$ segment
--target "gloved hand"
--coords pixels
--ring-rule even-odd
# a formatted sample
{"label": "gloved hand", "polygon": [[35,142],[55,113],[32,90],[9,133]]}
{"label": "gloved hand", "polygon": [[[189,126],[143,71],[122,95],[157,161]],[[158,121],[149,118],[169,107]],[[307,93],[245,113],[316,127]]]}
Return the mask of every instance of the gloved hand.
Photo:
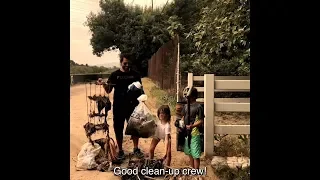
{"label": "gloved hand", "polygon": [[175,126],[175,127],[179,128],[179,119],[177,119],[174,124]]}

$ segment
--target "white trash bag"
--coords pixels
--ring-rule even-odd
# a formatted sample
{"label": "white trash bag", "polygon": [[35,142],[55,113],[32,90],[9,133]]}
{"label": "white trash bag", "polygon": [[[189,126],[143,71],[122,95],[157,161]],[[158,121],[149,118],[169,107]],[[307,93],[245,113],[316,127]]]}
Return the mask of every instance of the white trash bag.
{"label": "white trash bag", "polygon": [[101,151],[101,147],[99,144],[95,143],[94,142],[94,147],[90,142],[86,142],[81,148],[81,150],[78,155],[77,160],[76,169],[79,170],[90,170],[95,169],[98,165],[95,160],[95,158],[99,153]]}
{"label": "white trash bag", "polygon": [[125,134],[128,135],[132,135],[138,137],[144,138],[148,138],[154,135],[156,126],[155,120],[156,118],[151,112],[148,108],[144,102],[147,100],[147,95],[143,94],[138,98],[136,99],[140,102],[139,103],[136,107],[131,115],[126,128]]}
{"label": "white trash bag", "polygon": [[142,88],[142,86],[140,82],[139,81],[135,81],[137,82],[134,82],[128,86],[128,91],[135,91],[143,89]]}

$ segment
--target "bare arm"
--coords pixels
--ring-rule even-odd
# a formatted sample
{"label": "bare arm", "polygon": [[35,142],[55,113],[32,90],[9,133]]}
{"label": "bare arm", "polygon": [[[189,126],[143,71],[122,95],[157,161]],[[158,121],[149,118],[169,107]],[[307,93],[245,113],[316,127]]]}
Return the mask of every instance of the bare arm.
{"label": "bare arm", "polygon": [[192,125],[191,124],[191,128],[198,127],[201,125],[202,125],[203,121],[204,120],[200,120],[196,122]]}
{"label": "bare arm", "polygon": [[204,116],[204,111],[201,105],[198,109],[198,110],[197,114],[198,118],[199,121],[195,122],[191,127],[191,128],[196,127],[198,127],[202,125],[204,121],[205,115]]}
{"label": "bare arm", "polygon": [[170,134],[167,134],[165,138],[165,147],[166,151],[165,156],[163,159],[165,159],[167,156],[170,151],[171,153],[171,147],[170,149],[171,145],[171,138]]}
{"label": "bare arm", "polygon": [[103,87],[108,94],[111,93],[112,89],[113,91],[114,85],[108,84],[108,81],[107,83],[103,83]]}
{"label": "bare arm", "polygon": [[103,87],[108,94],[111,93],[111,92],[113,89],[116,83],[115,81],[116,81],[115,75],[112,73],[108,79],[107,82],[102,82],[101,80],[103,79],[99,79],[100,85],[101,83]]}

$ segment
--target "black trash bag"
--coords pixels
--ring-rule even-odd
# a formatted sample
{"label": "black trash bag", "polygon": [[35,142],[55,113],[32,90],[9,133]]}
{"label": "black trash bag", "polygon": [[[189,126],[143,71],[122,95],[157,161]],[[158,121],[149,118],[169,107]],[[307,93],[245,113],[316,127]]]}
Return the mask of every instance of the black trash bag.
{"label": "black trash bag", "polygon": [[140,82],[139,83],[138,81],[133,83],[128,86],[127,95],[128,100],[138,104],[138,100],[137,99],[143,94],[144,94],[143,88]]}
{"label": "black trash bag", "polygon": [[101,172],[105,172],[109,171],[110,167],[111,167],[111,163],[110,162],[106,160],[107,161],[104,161],[98,165],[97,170]]}
{"label": "black trash bag", "polygon": [[97,99],[97,104],[99,115],[103,109],[104,108],[106,108],[106,112],[110,110],[111,110],[111,103],[108,97],[104,96],[99,96]]}
{"label": "black trash bag", "polygon": [[201,144],[201,152],[204,152],[204,134],[200,134]]}
{"label": "black trash bag", "polygon": [[86,136],[89,137],[96,132],[95,124],[87,122],[83,127],[85,130]]}
{"label": "black trash bag", "polygon": [[[146,159],[144,165],[143,164],[142,169],[146,169],[149,168],[147,169],[159,170],[164,169],[164,165],[163,163],[164,159]],[[152,177],[160,176],[165,175],[160,173],[159,173],[155,172],[147,176]]]}
{"label": "black trash bag", "polygon": [[182,151],[182,152],[184,151],[185,137],[187,136],[187,132],[185,127],[183,123],[185,122],[180,120],[182,119],[181,118],[177,118],[175,122],[175,124],[174,124],[177,129],[177,137],[176,135],[177,139],[176,138],[177,143],[176,145],[177,147],[177,151]]}
{"label": "black trash bag", "polygon": [[156,126],[155,121],[149,120],[150,121],[146,121],[142,122],[142,123],[139,130],[138,131],[139,137],[144,138],[148,138],[154,135],[155,129]]}

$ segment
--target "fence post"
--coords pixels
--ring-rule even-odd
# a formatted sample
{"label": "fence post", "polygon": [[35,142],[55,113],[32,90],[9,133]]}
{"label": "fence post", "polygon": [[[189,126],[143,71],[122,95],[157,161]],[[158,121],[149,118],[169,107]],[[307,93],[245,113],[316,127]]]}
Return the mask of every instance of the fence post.
{"label": "fence post", "polygon": [[72,74],[70,79],[71,81],[70,80],[71,83],[69,84],[73,85],[74,84],[73,75]]}
{"label": "fence post", "polygon": [[204,153],[206,157],[209,157],[213,155],[214,151],[214,110],[215,112],[214,103],[214,74],[205,74],[204,77],[204,112],[205,116],[204,121]]}
{"label": "fence post", "polygon": [[194,86],[193,85],[193,73],[188,73],[188,87]]}

